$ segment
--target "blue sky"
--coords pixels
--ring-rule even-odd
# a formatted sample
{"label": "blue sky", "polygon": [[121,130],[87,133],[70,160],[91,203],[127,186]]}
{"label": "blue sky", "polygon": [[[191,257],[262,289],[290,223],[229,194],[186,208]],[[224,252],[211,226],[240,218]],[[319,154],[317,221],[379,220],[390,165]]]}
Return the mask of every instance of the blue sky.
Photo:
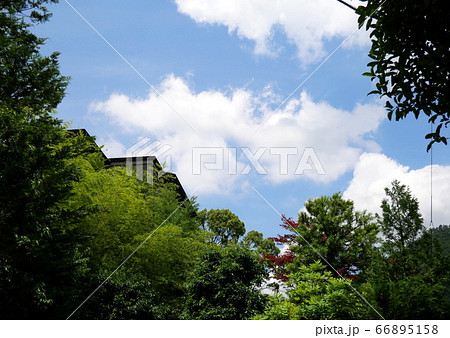
{"label": "blue sky", "polygon": [[[367,32],[356,30],[356,14],[335,0],[298,1],[250,0],[197,0],[113,1],[61,0],[60,4],[49,7],[54,14],[50,21],[36,28],[37,35],[49,38],[42,52],[60,51],[61,72],[71,77],[68,94],[58,108],[58,116],[76,128],[86,128],[110,156],[126,155],[126,149],[145,137],[169,146],[170,150],[156,155],[177,173],[187,193],[196,195],[201,208],[228,208],[245,222],[247,230],[259,230],[269,237],[281,232],[279,212],[293,218],[307,199],[342,191],[346,198],[353,199],[357,208],[377,212],[383,196],[383,188],[395,178],[407,184],[420,202],[426,225],[430,223],[430,159],[424,136],[431,129],[424,119],[408,118],[399,122],[387,121],[380,99],[366,95],[373,87],[369,79],[361,75],[366,69],[370,45]],[[450,185],[450,147],[438,145],[434,148],[433,224],[450,224],[450,210],[446,201]],[[325,173],[320,174],[319,163]],[[348,1],[357,6],[358,1]]]}

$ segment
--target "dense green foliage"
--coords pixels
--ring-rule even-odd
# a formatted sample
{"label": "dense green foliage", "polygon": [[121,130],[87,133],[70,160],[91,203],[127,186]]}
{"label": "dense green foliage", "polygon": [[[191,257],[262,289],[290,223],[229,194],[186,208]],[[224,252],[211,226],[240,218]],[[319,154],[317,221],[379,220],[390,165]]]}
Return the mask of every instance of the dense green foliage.
{"label": "dense green foliage", "polygon": [[[442,253],[438,240],[424,228],[417,201],[406,186],[394,180],[391,187],[385,189],[386,197],[381,203],[382,215],[378,217],[378,225],[371,215],[353,211],[353,202],[343,200],[340,194],[307,201],[305,205],[306,212],[300,212],[298,223],[285,218],[282,226],[292,233],[274,238],[277,242],[289,245],[279,256],[266,255],[278,279],[283,281],[287,287],[284,298],[277,292],[271,299],[271,304],[262,315],[254,317],[261,319],[402,319],[439,319],[448,318],[450,301],[448,295],[449,261]],[[310,261],[321,258],[321,264]],[[376,239],[379,228],[381,237]]]}
{"label": "dense green foliage", "polygon": [[[442,255],[448,260],[450,260],[450,225],[439,225],[438,227],[430,230],[430,235],[438,241],[442,249]],[[448,305],[450,303],[450,280],[446,286],[445,299]],[[430,250],[435,251],[436,249],[433,245]]]}
{"label": "dense green foliage", "polygon": [[449,305],[443,300],[448,282],[449,261],[443,256],[439,243],[424,227],[422,218],[419,212],[419,203],[406,186],[394,180],[391,187],[386,189],[386,198],[381,202],[382,214],[379,221],[384,239],[377,255],[372,257],[372,265],[369,274],[374,287],[377,301],[386,317],[394,319],[441,319],[448,316]]}
{"label": "dense green foliage", "polygon": [[[365,212],[354,211],[353,201],[344,200],[339,192],[330,197],[326,196],[308,200],[305,204],[306,211],[301,211],[298,216],[298,222],[286,218],[282,226],[292,234],[274,238],[278,243],[289,243],[289,249],[292,253],[291,261],[286,268],[288,273],[295,271],[298,267],[313,264],[319,257],[335,277],[342,275],[348,277],[360,272],[368,263],[367,259],[377,240],[378,227],[373,216]],[[282,270],[278,273],[285,274]]]}
{"label": "dense green foliage", "polygon": [[450,226],[448,225],[439,225],[439,226],[431,231],[432,236],[438,240],[442,248],[443,253],[446,257],[450,256]]}
{"label": "dense green foliage", "polygon": [[20,15],[21,17],[30,19],[33,23],[41,23],[48,20],[51,14],[46,7],[46,4],[58,3],[58,0],[0,0],[0,9],[5,13],[15,16]]}
{"label": "dense green foliage", "polygon": [[373,217],[365,212],[354,211],[353,201],[344,200],[341,194],[335,194],[330,197],[326,196],[306,201],[305,206],[306,212],[299,212],[299,227],[294,230],[299,237],[296,248],[291,249],[300,257],[301,263],[312,264],[317,258],[317,252],[328,262],[329,268],[333,267],[340,275],[348,275],[353,271],[361,270],[366,263],[365,259],[376,241],[376,235],[379,227],[373,222]]}
{"label": "dense green foliage", "polygon": [[332,320],[343,319],[380,319],[377,314],[376,310],[372,309],[364,300],[371,299],[371,295],[362,289],[363,300],[354,288],[351,287],[352,281],[333,277],[331,272],[325,270],[325,266],[318,261],[308,265],[303,265],[296,269],[296,271],[289,275],[287,297],[283,297],[278,293],[271,297],[271,304],[262,315],[255,316],[255,319],[279,319],[283,320],[290,319]]}
{"label": "dense green foliage", "polygon": [[417,273],[416,269],[420,269],[419,262],[413,260],[417,257],[417,251],[421,246],[418,242],[425,232],[425,228],[423,225],[423,220],[419,212],[419,205],[417,199],[412,196],[408,188],[397,181],[393,181],[391,189],[385,187],[386,197],[381,203],[382,214],[380,218],[381,231],[384,239],[381,251],[385,257],[395,262],[395,267],[392,272],[398,273],[398,278],[403,278],[410,274],[412,270],[415,275]]}
{"label": "dense green foliage", "polygon": [[62,205],[70,198],[73,183],[81,177],[81,173],[70,160],[85,152],[89,140],[78,138],[69,138],[62,122],[53,116],[52,111],[63,98],[67,82],[59,72],[56,54],[45,58],[38,53],[43,41],[29,32],[30,23],[25,22],[27,17],[32,22],[43,22],[49,17],[43,5],[48,1],[0,1],[0,159],[0,284],[0,314],[2,318],[45,318],[54,317],[67,306],[67,299],[73,295],[83,265],[81,244],[84,237],[84,233],[74,226],[81,210],[67,212]]}
{"label": "dense green foliage", "polygon": [[83,151],[73,139],[68,139],[61,123],[49,113],[26,110],[16,111],[0,107],[0,155],[2,159],[0,166],[0,289],[1,296],[0,309],[3,318],[34,318],[46,313],[55,313],[65,301],[65,297],[73,290],[78,269],[83,232],[75,227],[76,219],[80,216],[81,210],[66,211],[62,204],[70,198],[73,183],[80,178],[81,173],[75,165],[67,161]]}
{"label": "dense green foliage", "polygon": [[29,31],[31,24],[24,19],[29,18],[31,22],[43,22],[48,19],[50,15],[43,4],[57,1],[51,0],[45,1],[15,0],[13,1],[0,1],[0,103],[10,108],[19,109],[31,109],[36,112],[53,110],[60,103],[64,96],[68,78],[61,75],[59,71],[58,60],[58,52],[53,53],[49,56],[43,56],[38,52],[46,39],[39,38]]}
{"label": "dense green foliage", "polygon": [[368,65],[371,70],[363,75],[371,76],[376,85],[376,89],[371,92],[387,99],[385,105],[390,120],[394,117],[397,121],[411,113],[417,118],[422,114],[428,117],[428,121],[436,124],[436,129],[425,137],[431,139],[428,148],[435,142],[442,142],[447,144],[447,138],[441,134],[441,128],[450,124],[450,13],[447,9],[447,0],[418,0],[414,1],[402,0],[389,1],[379,0],[364,0],[368,4],[359,7],[356,11],[359,16],[358,20],[361,27],[364,23],[370,34],[372,45],[369,55],[372,60]]}
{"label": "dense green foliage", "polygon": [[222,245],[226,245],[229,243],[236,243],[240,237],[245,234],[245,227],[243,222],[241,222],[237,216],[227,209],[214,209],[208,210],[204,209],[199,213],[199,217],[203,229],[213,233],[212,241]]}
{"label": "dense green foliage", "polygon": [[[100,320],[111,319],[161,319],[167,316],[168,309],[162,304],[157,303],[156,297],[150,281],[144,276],[131,273],[126,268],[120,270],[104,283],[104,281],[110,276],[104,273],[96,274],[85,274],[84,279],[81,279],[79,285],[91,293],[95,290],[97,290],[71,318],[74,319],[96,319]],[[73,300],[71,311],[76,310],[76,307],[82,304],[83,298]],[[67,312],[66,317],[70,314]]]}
{"label": "dense green foliage", "polygon": [[253,230],[247,233],[243,239],[243,243],[244,243],[251,248],[254,249],[257,254],[261,256],[268,255],[275,255],[279,254],[280,250],[275,244],[273,240],[266,238],[264,238],[262,233],[257,231]]}
{"label": "dense green foliage", "polygon": [[[114,275],[104,286],[112,292],[104,291],[95,296],[96,302],[89,301],[85,306],[90,314],[97,313],[94,318],[120,318],[117,312],[107,315],[103,312],[113,306],[107,302],[112,300],[119,308],[127,306],[133,302],[133,297],[138,297],[135,290],[130,289],[133,284],[138,288],[148,286],[144,294],[152,295],[149,300],[142,300],[140,313],[149,306],[152,317],[175,318],[179,315],[186,279],[196,261],[199,251],[205,244],[207,235],[201,233],[195,216],[196,207],[194,201],[187,201],[182,205],[176,193],[176,188],[169,184],[150,185],[138,180],[133,176],[127,176],[125,168],[96,169],[83,159],[78,159],[78,163],[84,167],[84,177],[74,185],[73,195],[66,207],[69,209],[89,208],[89,212],[80,222],[78,226],[90,236],[84,247],[89,252],[88,266],[90,270],[81,293],[76,301],[80,303],[102,282],[98,276],[105,278],[110,274],[139,247],[123,268],[119,277]],[[84,312],[81,310],[74,318],[86,318]],[[96,310],[96,305],[102,303],[107,307]],[[125,279],[125,275],[130,278],[130,285]],[[115,290],[119,293],[114,296],[110,294]],[[123,287],[123,294],[119,292]]]}
{"label": "dense green foliage", "polygon": [[243,244],[233,244],[225,247],[212,246],[204,252],[188,283],[186,307],[186,319],[247,319],[264,310],[266,298],[257,288],[261,285],[266,274],[263,263],[259,261],[254,253]]}

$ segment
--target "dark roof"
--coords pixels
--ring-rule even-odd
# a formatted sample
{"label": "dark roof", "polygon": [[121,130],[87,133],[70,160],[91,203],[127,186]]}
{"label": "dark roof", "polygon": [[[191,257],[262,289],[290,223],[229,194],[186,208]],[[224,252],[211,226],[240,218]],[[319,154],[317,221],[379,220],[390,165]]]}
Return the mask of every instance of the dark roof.
{"label": "dark roof", "polygon": [[[135,156],[131,157],[120,157],[108,158],[101,150],[101,148],[96,145],[99,149],[105,160],[105,165],[108,167],[127,167],[127,161],[132,164],[133,168],[137,168],[137,164],[140,164],[139,168],[143,171],[147,171],[148,163],[152,163],[152,168],[156,168],[155,174],[161,171],[162,167],[161,165],[155,156],[145,156],[139,157]],[[181,201],[183,201],[188,197],[178,178],[176,174],[169,172],[165,172],[163,175],[165,182],[171,183],[176,185],[176,190],[180,197]],[[91,137],[95,143],[95,137],[93,137],[88,133],[86,129],[70,129],[67,131],[74,133],[80,133],[86,136]],[[139,175],[139,171],[137,174]]]}

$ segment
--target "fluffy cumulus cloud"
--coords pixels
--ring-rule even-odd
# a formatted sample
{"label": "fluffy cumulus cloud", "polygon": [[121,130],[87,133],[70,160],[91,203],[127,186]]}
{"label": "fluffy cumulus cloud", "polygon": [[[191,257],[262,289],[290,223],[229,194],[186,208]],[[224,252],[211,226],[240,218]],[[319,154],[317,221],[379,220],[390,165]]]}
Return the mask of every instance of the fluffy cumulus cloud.
{"label": "fluffy cumulus cloud", "polygon": [[158,87],[159,95],[151,91],[147,97],[132,98],[122,94],[113,94],[105,102],[96,102],[91,105],[92,112],[102,113],[125,130],[151,138],[171,147],[158,155],[160,160],[171,164],[171,170],[178,174],[183,184],[190,191],[200,187],[201,193],[225,194],[249,187],[249,178],[265,180],[274,184],[295,180],[309,179],[319,182],[331,182],[353,168],[363,151],[378,152],[378,146],[371,138],[384,117],[383,109],[377,104],[358,104],[350,111],[340,110],[325,102],[317,102],[306,93],[299,94],[280,109],[273,111],[271,107],[277,98],[269,88],[260,94],[238,88],[227,92],[213,91],[194,92],[183,79],[169,75]]}
{"label": "fluffy cumulus cloud", "polygon": [[[357,27],[357,16],[352,10],[335,0],[236,0],[175,0],[179,12],[189,16],[198,23],[223,25],[228,27],[229,32],[236,32],[239,37],[249,39],[255,42],[255,52],[259,54],[275,54],[276,50],[273,45],[274,32],[280,28],[289,41],[297,47],[298,57],[305,63],[313,62],[324,56],[324,43],[333,38],[343,40],[352,35],[348,42],[349,46],[368,44],[367,34],[363,31],[355,31]],[[360,1],[346,1],[355,6],[359,5]]]}
{"label": "fluffy cumulus cloud", "polygon": [[[427,227],[430,223],[430,215],[431,170],[430,166],[415,170],[409,168],[382,154],[372,153],[363,153],[360,158],[354,169],[354,176],[348,188],[344,193],[344,197],[355,201],[355,207],[360,210],[365,209],[374,213],[381,213],[380,205],[383,198],[385,197],[384,188],[389,187],[391,182],[395,179],[408,186],[413,194],[419,201],[421,212],[424,218],[424,223]],[[440,224],[450,224],[450,211],[447,200],[450,189],[450,166],[433,165],[433,224],[436,226]]]}

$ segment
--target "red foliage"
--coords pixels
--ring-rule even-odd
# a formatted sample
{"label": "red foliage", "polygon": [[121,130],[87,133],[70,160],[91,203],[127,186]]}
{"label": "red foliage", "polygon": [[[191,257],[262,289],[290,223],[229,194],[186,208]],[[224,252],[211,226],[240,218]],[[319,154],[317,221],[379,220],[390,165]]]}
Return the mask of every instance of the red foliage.
{"label": "red foliage", "polygon": [[[274,278],[285,282],[288,280],[287,276],[283,274],[286,264],[293,262],[294,258],[296,257],[295,253],[288,249],[282,253],[277,256],[271,255],[264,255],[263,258],[268,263],[270,268],[274,273]],[[295,234],[286,234],[284,235],[279,235],[276,237],[268,237],[272,240],[277,244],[291,244],[296,241],[297,235]],[[284,215],[282,215],[282,222],[281,226],[287,230],[291,231],[299,227],[299,224],[292,219],[293,218],[288,218]]]}
{"label": "red foliage", "polygon": [[272,240],[278,244],[293,243],[297,237],[296,235],[291,234],[287,234],[285,235],[279,235],[276,237],[269,237],[268,239]]}
{"label": "red foliage", "polygon": [[284,228],[288,230],[295,229],[299,227],[299,224],[292,219],[293,218],[288,218],[284,215],[282,215],[282,219],[283,223],[280,225]]}
{"label": "red foliage", "polygon": [[273,278],[279,280],[283,282],[286,282],[290,279],[286,276],[281,274],[275,274]]}
{"label": "red foliage", "polygon": [[276,279],[283,280],[281,281],[285,282],[288,280],[287,276],[286,276],[282,273],[287,263],[292,263],[295,257],[296,257],[295,253],[288,249],[283,252],[284,253],[277,255],[279,256],[269,255],[263,255],[264,259],[268,262],[269,262],[269,267],[274,273],[274,278]]}
{"label": "red foliage", "polygon": [[354,268],[348,267],[344,267],[338,270],[337,271],[337,272],[339,276],[353,280],[354,280],[358,279],[358,275],[356,273],[358,270]]}
{"label": "red foliage", "polygon": [[274,265],[279,267],[283,267],[288,263],[290,263],[294,261],[295,255],[291,250],[287,249],[284,253],[277,255],[279,256],[268,255],[264,255],[263,257]]}
{"label": "red foliage", "polygon": [[358,273],[357,275],[358,269],[356,268],[346,266],[348,267],[344,267],[338,270],[337,271],[338,275],[342,277],[347,278],[351,280],[357,280],[358,278]]}

